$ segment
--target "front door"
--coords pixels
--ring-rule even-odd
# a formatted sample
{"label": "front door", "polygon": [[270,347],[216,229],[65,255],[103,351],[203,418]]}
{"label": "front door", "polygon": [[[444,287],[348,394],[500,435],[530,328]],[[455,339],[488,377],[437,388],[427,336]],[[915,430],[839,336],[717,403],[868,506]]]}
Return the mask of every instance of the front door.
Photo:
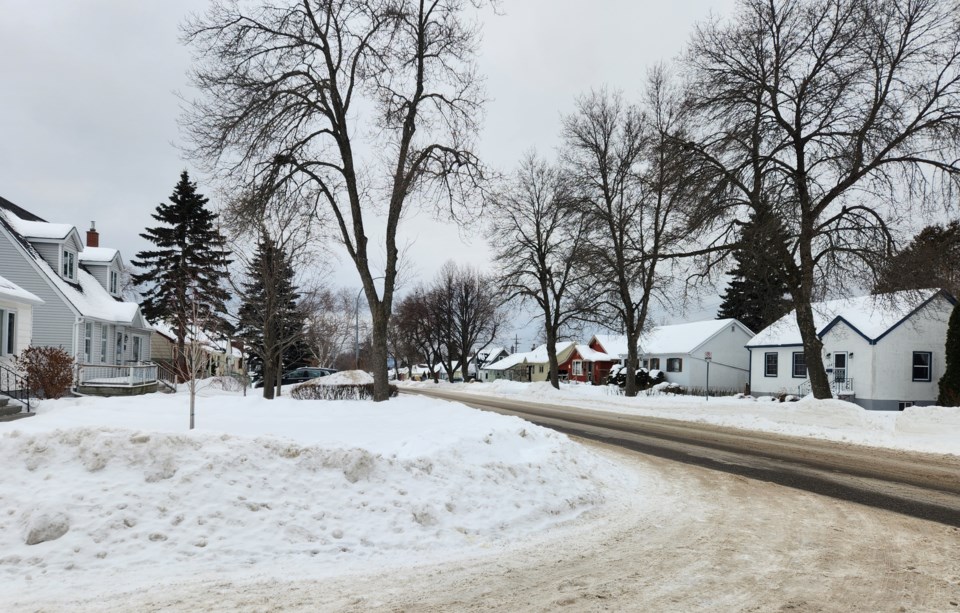
{"label": "front door", "polygon": [[839,383],[846,382],[847,366],[847,362],[848,356],[847,352],[834,352],[834,381]]}

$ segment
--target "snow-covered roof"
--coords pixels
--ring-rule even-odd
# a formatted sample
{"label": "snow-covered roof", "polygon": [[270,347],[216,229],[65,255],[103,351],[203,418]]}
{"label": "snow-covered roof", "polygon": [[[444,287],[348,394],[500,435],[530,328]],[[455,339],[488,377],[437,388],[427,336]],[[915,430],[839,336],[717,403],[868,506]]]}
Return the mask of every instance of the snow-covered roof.
{"label": "snow-covered roof", "polygon": [[[549,361],[546,344],[542,344],[529,352],[515,353],[500,360],[492,364],[485,366],[483,370],[505,370],[522,363],[529,363],[534,364],[545,363]],[[570,341],[558,342],[556,345],[556,353],[559,356],[574,346],[575,342]]]}
{"label": "snow-covered roof", "polygon": [[26,238],[59,240],[67,237],[75,229],[74,225],[58,223],[51,223],[43,221],[30,221],[22,219],[12,212],[8,210],[0,211],[14,230]]}
{"label": "snow-covered roof", "polygon": [[619,356],[612,355],[594,350],[587,345],[579,344],[578,342],[576,350],[584,361],[598,362],[605,361],[616,361],[620,359]]}
{"label": "snow-covered roof", "polygon": [[16,302],[31,304],[43,304],[44,301],[35,295],[1,276],[0,277],[0,298],[4,298]]}
{"label": "snow-covered roof", "polygon": [[477,354],[481,361],[488,359],[489,356],[494,356],[498,355],[503,352],[505,352],[505,348],[501,346],[496,346],[494,347],[486,347],[478,351]]}
{"label": "snow-covered roof", "polygon": [[[817,334],[821,336],[838,321],[844,321],[870,341],[875,341],[940,292],[935,289],[926,289],[840,299],[816,303],[812,305]],[[796,319],[796,312],[792,311],[757,334],[747,345],[751,347],[789,345],[802,345],[802,339]]]}
{"label": "snow-covered roof", "polygon": [[76,282],[69,282],[61,277],[39,254],[28,240],[36,238],[63,238],[76,231],[74,226],[67,224],[51,224],[0,197],[0,215],[7,226],[14,232],[14,236],[32,258],[41,271],[64,297],[82,316],[91,318],[149,329],[149,325],[139,316],[139,304],[119,300],[113,296],[89,273],[80,266],[76,267]]}
{"label": "snow-covered roof", "polygon": [[628,353],[627,337],[623,335],[598,334],[593,337],[603,348],[606,353],[619,359]]}
{"label": "snow-covered roof", "polygon": [[101,263],[106,264],[110,262],[119,255],[119,250],[105,247],[91,247],[87,246],[78,255],[79,260],[84,263],[90,263],[94,264]]}
{"label": "snow-covered roof", "polygon": [[[211,350],[225,354],[229,352],[234,357],[242,359],[243,355],[240,350],[230,344],[229,341],[207,330],[199,330],[195,335],[188,329],[185,343],[191,343],[195,336],[201,344]],[[169,322],[161,321],[152,322],[152,327],[155,331],[173,341],[176,339],[176,334]]]}
{"label": "snow-covered roof", "polygon": [[648,333],[641,336],[640,343],[640,353],[645,355],[650,354],[686,354],[691,353],[699,346],[719,332],[732,325],[739,325],[736,319],[713,319],[700,321],[658,326],[654,328]]}

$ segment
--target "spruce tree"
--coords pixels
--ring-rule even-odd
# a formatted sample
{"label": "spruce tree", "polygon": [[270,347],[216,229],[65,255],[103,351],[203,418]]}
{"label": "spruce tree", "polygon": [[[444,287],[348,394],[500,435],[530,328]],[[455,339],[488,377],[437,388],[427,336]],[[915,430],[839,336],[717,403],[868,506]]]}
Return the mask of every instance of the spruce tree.
{"label": "spruce tree", "polygon": [[787,238],[782,226],[772,212],[761,209],[754,213],[741,230],[740,246],[732,253],[737,265],[728,273],[732,278],[725,293],[718,314],[718,319],[735,318],[752,330],[758,332],[773,323],[791,310],[790,288],[782,269],[777,263],[781,260],[779,252],[786,248]]}
{"label": "spruce tree", "polygon": [[938,406],[960,406],[960,303],[953,309],[948,325],[945,349],[945,371],[939,382],[939,389]]}
{"label": "spruce tree", "polygon": [[250,366],[261,373],[263,379],[264,398],[273,398],[277,376],[287,369],[302,365],[308,352],[304,336],[305,315],[299,301],[300,296],[295,283],[295,273],[285,250],[268,236],[263,236],[259,242],[256,251],[247,268],[247,280],[241,284],[243,296],[238,315],[238,335],[251,355]]}
{"label": "spruce tree", "polygon": [[874,293],[884,293],[896,291],[934,288],[946,290],[956,297],[960,294],[960,222],[955,220],[945,225],[930,225],[921,230],[902,251],[884,261],[878,272],[878,278],[874,288]]}
{"label": "spruce tree", "polygon": [[208,199],[198,192],[196,184],[190,181],[187,171],[183,171],[167,203],[160,203],[152,217],[162,225],[147,229],[140,236],[154,244],[156,248],[139,252],[131,263],[144,272],[132,276],[133,280],[143,291],[142,312],[148,320],[169,322],[176,337],[178,364],[183,362],[185,340],[190,326],[198,319],[209,332],[229,333],[229,326],[224,318],[229,295],[222,284],[230,261],[224,238],[216,227],[217,215],[207,208]]}

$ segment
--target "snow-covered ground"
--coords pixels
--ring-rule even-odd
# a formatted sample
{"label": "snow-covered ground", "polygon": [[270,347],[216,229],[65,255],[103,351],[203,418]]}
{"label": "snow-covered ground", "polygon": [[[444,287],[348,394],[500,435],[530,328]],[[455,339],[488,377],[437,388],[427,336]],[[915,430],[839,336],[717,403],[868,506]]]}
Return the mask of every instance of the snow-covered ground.
{"label": "snow-covered ground", "polygon": [[400,384],[406,387],[430,388],[501,397],[511,397],[525,400],[607,411],[699,422],[758,431],[849,442],[857,444],[926,452],[960,455],[960,407],[911,407],[902,412],[867,411],[852,403],[839,400],[816,400],[810,397],[794,402],[777,402],[767,397],[756,398],[713,397],[708,400],[701,397],[656,393],[627,398],[618,394],[615,387],[563,383],[558,391],[545,382],[531,383],[498,381],[489,383],[454,384],[425,382]]}
{"label": "snow-covered ground", "polygon": [[42,402],[33,418],[0,424],[0,581],[0,609],[32,608],[32,603],[134,588],[138,585],[221,577],[323,577],[503,552],[535,535],[561,534],[630,493],[632,504],[645,504],[635,495],[640,477],[568,440],[565,436],[515,418],[473,410],[458,404],[419,397],[402,397],[388,402],[265,400],[207,388],[197,400],[197,430],[188,432],[188,399],[185,394],[114,398],[81,398]]}

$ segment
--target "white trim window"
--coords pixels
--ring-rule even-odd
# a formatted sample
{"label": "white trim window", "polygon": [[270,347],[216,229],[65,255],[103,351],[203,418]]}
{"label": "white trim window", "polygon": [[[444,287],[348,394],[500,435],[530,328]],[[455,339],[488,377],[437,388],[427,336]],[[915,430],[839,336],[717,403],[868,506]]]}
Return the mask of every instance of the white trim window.
{"label": "white trim window", "polygon": [[106,363],[107,359],[108,347],[108,341],[107,337],[108,333],[108,327],[105,323],[101,325],[100,346],[100,363]]}
{"label": "white trim window", "polygon": [[10,356],[16,354],[16,312],[7,310],[0,309],[0,356]]}
{"label": "white trim window", "polygon": [[62,275],[65,279],[72,280],[76,280],[76,263],[75,259],[76,257],[74,252],[65,249],[63,250],[62,269]]}
{"label": "white trim window", "polygon": [[92,363],[93,337],[93,323],[87,322],[84,325],[84,341],[83,345],[84,349],[84,363],[88,364]]}
{"label": "white trim window", "polygon": [[805,358],[805,354],[802,352],[792,352],[792,378],[807,378],[807,368]]}
{"label": "white trim window", "polygon": [[119,275],[117,271],[111,269],[109,272],[109,292],[112,294],[117,295],[119,286]]}
{"label": "white trim window", "polygon": [[578,376],[583,375],[583,364],[581,360],[573,360],[572,365],[573,375]]}
{"label": "white trim window", "polygon": [[666,363],[666,368],[667,372],[675,373],[682,372],[683,366],[683,362],[682,358],[673,357],[675,358],[667,358]]}
{"label": "white trim window", "polygon": [[138,363],[142,361],[142,338],[138,335],[133,335],[132,339],[133,341],[133,353],[132,357],[133,361]]}

